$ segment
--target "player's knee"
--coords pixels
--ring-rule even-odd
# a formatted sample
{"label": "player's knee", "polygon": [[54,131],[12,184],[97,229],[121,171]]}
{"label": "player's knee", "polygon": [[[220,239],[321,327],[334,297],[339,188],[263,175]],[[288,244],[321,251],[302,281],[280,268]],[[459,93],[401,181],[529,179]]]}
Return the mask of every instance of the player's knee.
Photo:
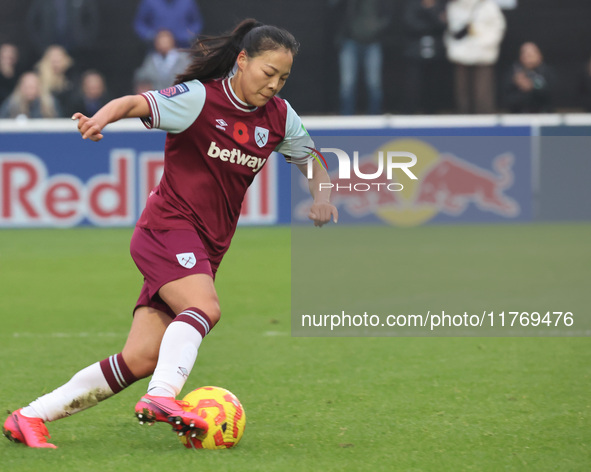
{"label": "player's knee", "polygon": [[215,326],[219,320],[221,316],[221,312],[219,302],[216,297],[216,299],[204,300],[200,300],[199,304],[194,304],[189,307],[180,310],[179,315],[186,311],[185,310],[189,311],[193,308],[198,310],[198,312],[206,315],[211,324],[211,327]]}
{"label": "player's knee", "polygon": [[199,303],[194,305],[207,315],[211,323],[212,327],[218,322],[221,316],[221,312],[220,305],[218,297],[214,294],[213,296],[200,298]]}
{"label": "player's knee", "polygon": [[212,327],[220,320],[221,315],[221,311],[219,302],[216,298],[215,300],[211,300],[203,310],[211,321]]}

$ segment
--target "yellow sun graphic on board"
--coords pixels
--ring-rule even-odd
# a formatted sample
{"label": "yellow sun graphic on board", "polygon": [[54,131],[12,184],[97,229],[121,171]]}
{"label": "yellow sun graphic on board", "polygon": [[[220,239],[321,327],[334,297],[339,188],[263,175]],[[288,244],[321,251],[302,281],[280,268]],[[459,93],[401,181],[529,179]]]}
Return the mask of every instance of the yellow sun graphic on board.
{"label": "yellow sun graphic on board", "polygon": [[439,159],[439,151],[429,144],[421,140],[409,138],[390,140],[375,151],[378,156],[381,151],[385,157],[388,152],[409,152],[417,155],[417,162],[411,169],[412,173],[416,175],[419,180],[411,180],[401,171],[395,170],[392,178],[403,185],[403,189],[396,193],[396,202],[389,205],[379,206],[375,211],[375,215],[386,222],[400,226],[415,226],[428,221],[438,214],[438,209],[434,206],[415,207],[414,203],[420,189],[421,179],[426,173]]}

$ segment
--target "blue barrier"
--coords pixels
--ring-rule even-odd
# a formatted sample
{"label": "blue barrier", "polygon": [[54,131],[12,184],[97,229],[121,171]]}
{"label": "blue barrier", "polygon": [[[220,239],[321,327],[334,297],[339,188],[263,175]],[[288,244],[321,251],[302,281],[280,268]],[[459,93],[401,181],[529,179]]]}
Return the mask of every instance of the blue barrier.
{"label": "blue barrier", "polygon": [[[541,151],[536,140],[539,135],[586,135],[591,128],[591,118],[587,115],[578,116],[543,115],[537,116],[436,117],[309,117],[304,120],[319,149],[342,148],[353,161],[354,152],[358,153],[359,176],[354,171],[349,181],[340,178],[336,156],[329,151],[325,153],[333,185],[332,199],[339,208],[343,223],[375,223],[407,226],[429,223],[529,221],[535,217],[534,204]],[[164,132],[144,130],[138,119],[112,125],[105,130],[105,138],[99,143],[82,140],[70,120],[31,120],[25,123],[0,119],[0,227],[67,227],[81,225],[112,226],[129,226],[134,224],[142,210],[149,192],[159,181],[163,166]],[[266,225],[305,221],[310,200],[305,177],[274,154],[248,192],[243,205],[240,224]],[[363,176],[376,173],[379,152],[390,148],[414,153],[419,159],[415,168],[418,180],[411,180],[398,172],[388,182],[385,171],[372,181]],[[395,191],[384,190],[387,184],[397,182],[403,187]]]}

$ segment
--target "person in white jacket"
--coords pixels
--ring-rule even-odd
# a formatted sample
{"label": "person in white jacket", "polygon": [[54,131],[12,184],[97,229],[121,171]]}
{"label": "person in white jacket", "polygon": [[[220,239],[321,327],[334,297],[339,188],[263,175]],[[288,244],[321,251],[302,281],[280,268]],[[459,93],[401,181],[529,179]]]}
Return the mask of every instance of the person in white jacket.
{"label": "person in white jacket", "polygon": [[495,73],[494,66],[498,59],[500,47],[506,28],[506,23],[503,15],[497,3],[493,0],[451,0],[446,8],[448,27],[444,37],[448,58],[455,66],[455,96],[458,113],[494,113],[496,108],[495,103]]}

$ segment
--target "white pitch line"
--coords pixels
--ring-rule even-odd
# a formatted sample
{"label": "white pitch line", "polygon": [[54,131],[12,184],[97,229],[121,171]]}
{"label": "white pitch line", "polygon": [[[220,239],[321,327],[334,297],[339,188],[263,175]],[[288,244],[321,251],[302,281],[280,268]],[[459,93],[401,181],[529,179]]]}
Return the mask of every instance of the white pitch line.
{"label": "white pitch line", "polygon": [[127,336],[128,332],[100,332],[96,333],[86,332],[70,332],[38,333],[23,332],[19,333],[12,333],[12,338],[79,338],[102,337],[123,337]]}
{"label": "white pitch line", "polygon": [[[42,333],[21,332],[17,332],[10,335],[13,338],[35,338],[39,339],[48,338],[86,338],[97,337],[110,338],[125,337],[129,334],[126,332],[101,332],[97,333],[85,332],[69,332],[71,333],[64,332]],[[268,331],[263,333],[263,336],[274,337],[289,336],[290,332],[276,331]]]}

